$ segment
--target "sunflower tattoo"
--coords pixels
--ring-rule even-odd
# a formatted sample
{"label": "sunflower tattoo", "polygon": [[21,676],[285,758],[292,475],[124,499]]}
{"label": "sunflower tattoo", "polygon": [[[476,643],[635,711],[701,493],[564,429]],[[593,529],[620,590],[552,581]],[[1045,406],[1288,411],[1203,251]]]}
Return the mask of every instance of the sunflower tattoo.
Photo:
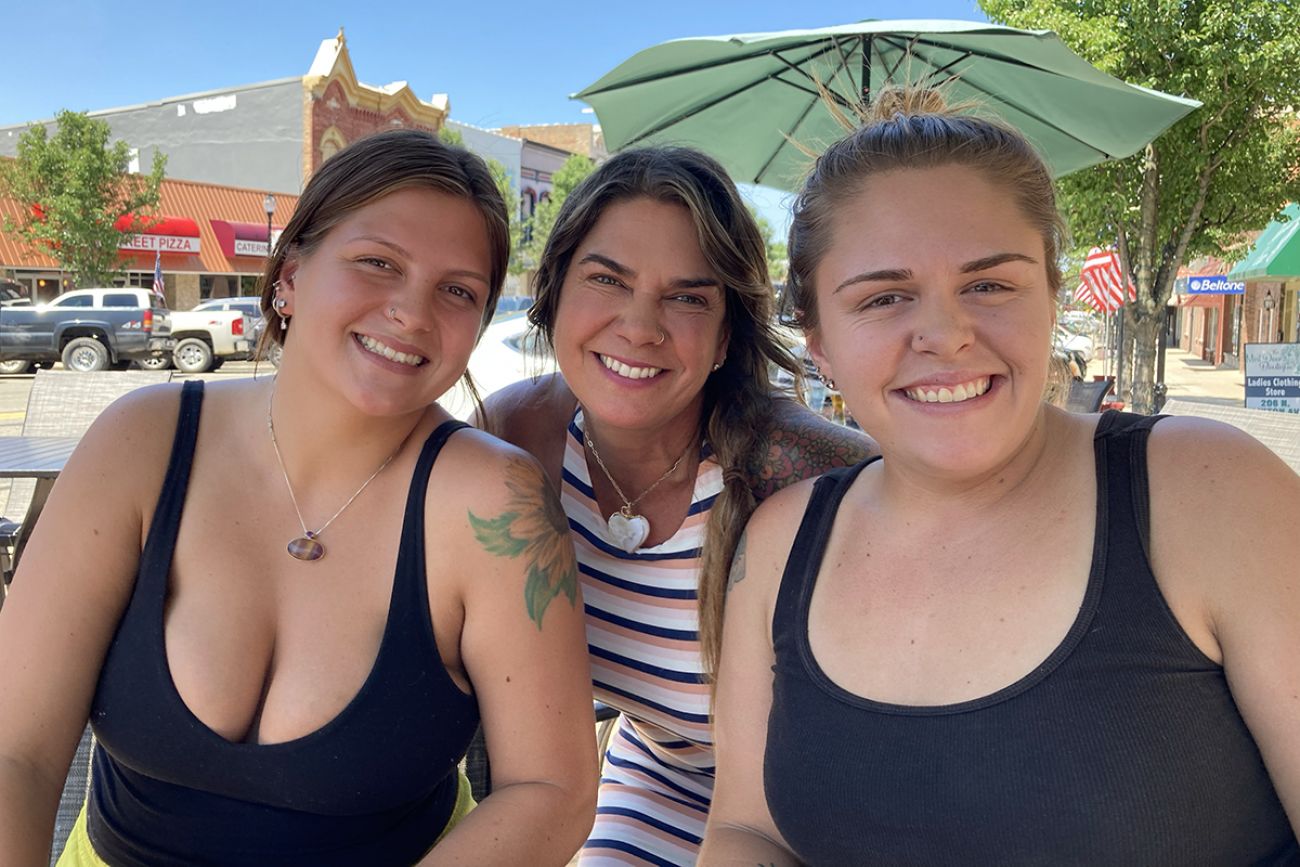
{"label": "sunflower tattoo", "polygon": [[468,517],[477,540],[489,553],[510,558],[525,556],[529,561],[524,593],[528,615],[541,630],[544,613],[551,600],[562,593],[568,597],[571,605],[576,605],[577,593],[576,561],[566,517],[556,497],[534,464],[521,458],[511,458],[506,468],[506,485],[511,495],[507,510],[495,518],[480,518],[470,511]]}

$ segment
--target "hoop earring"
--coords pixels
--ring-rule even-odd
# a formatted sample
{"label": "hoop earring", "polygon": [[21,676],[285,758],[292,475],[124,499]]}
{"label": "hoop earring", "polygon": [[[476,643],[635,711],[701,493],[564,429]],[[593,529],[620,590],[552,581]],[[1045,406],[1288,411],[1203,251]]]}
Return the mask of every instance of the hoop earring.
{"label": "hoop earring", "polygon": [[282,331],[287,331],[290,317],[286,315],[283,311],[287,306],[288,302],[281,294],[280,281],[276,281],[272,287],[275,294],[271,306],[276,315],[279,317]]}

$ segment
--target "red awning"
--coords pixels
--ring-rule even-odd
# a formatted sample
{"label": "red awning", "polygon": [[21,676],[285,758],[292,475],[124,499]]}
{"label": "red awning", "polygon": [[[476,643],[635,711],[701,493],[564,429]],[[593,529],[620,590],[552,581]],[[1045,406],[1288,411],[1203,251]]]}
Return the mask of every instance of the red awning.
{"label": "red awning", "polygon": [[[128,251],[142,251],[168,253],[195,254],[200,252],[200,231],[197,222],[187,217],[164,216],[142,230],[140,234],[129,235],[119,244],[119,248]],[[136,217],[128,214],[118,219],[115,223],[116,228],[124,232],[129,231]]]}
{"label": "red awning", "polygon": [[1227,296],[1223,294],[1189,294],[1179,296],[1179,307],[1195,307],[1222,308],[1224,304],[1224,300]]}
{"label": "red awning", "polygon": [[[223,254],[228,257],[242,256],[264,258],[269,255],[267,224],[261,224],[213,219],[209,220]],[[272,233],[273,238],[281,229],[276,226]]]}

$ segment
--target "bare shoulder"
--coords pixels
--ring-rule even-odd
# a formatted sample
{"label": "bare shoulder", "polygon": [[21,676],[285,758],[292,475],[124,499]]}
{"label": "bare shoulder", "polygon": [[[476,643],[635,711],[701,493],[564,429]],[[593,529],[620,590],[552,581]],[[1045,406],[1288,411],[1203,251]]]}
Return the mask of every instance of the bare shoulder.
{"label": "bare shoulder", "polygon": [[510,442],[519,443],[528,441],[536,429],[565,428],[576,405],[576,399],[560,374],[554,373],[535,378],[525,379],[494,392],[484,402],[486,417],[477,419],[478,426]]}
{"label": "bare shoulder", "polygon": [[139,388],[117,399],[100,414],[82,438],[64,473],[65,478],[73,480],[88,472],[122,478],[112,490],[121,494],[125,483],[127,490],[157,491],[170,455],[179,413],[181,388],[179,384],[162,383]]}
{"label": "bare shoulder", "polygon": [[756,472],[755,495],[763,500],[795,482],[815,477],[833,468],[853,465],[880,452],[875,442],[863,433],[831,422],[789,398],[775,398],[761,463]]}
{"label": "bare shoulder", "polygon": [[[1212,420],[1181,416],[1166,418],[1152,428],[1148,450],[1152,563],[1162,587],[1174,595],[1175,608],[1180,593],[1208,612],[1211,622],[1224,618],[1224,612],[1240,608],[1245,600],[1268,601],[1276,606],[1284,598],[1297,599],[1296,589],[1284,586],[1291,571],[1276,566],[1300,561],[1300,536],[1294,529],[1300,522],[1300,478],[1277,455],[1240,429]],[[1213,516],[1213,533],[1206,530],[1207,505]]]}
{"label": "bare shoulder", "polygon": [[477,574],[524,574],[524,606],[530,619],[540,628],[549,603],[560,595],[575,605],[577,597],[576,563],[566,517],[555,492],[539,462],[531,454],[480,430],[459,431],[447,444],[444,451],[454,479],[451,492],[430,486],[430,514],[444,533],[450,528],[466,563],[477,563],[485,569]]}
{"label": "bare shoulder", "polygon": [[[1164,418],[1152,428],[1148,449],[1149,480],[1154,495],[1160,493],[1176,498],[1194,497],[1217,502],[1226,497],[1234,501],[1264,503],[1260,498],[1272,493],[1280,496],[1289,491],[1294,496],[1300,479],[1276,454],[1248,434],[1233,426],[1213,420],[1186,416]],[[1216,508],[1216,513],[1223,514],[1225,510]]]}

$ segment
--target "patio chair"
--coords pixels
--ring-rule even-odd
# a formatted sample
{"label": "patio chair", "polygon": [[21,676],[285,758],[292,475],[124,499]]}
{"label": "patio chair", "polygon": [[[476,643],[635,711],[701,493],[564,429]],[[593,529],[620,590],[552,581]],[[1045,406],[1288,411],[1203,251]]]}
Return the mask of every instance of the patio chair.
{"label": "patio chair", "polygon": [[1099,411],[1108,393],[1113,389],[1114,379],[1109,377],[1093,381],[1071,380],[1064,408],[1073,413],[1094,413]]}
{"label": "patio chair", "polygon": [[1161,410],[1161,414],[1204,417],[1233,425],[1249,434],[1273,451],[1296,472],[1300,474],[1300,415],[1253,409],[1235,406],[1204,403],[1182,400],[1168,400]]}
{"label": "patio chair", "polygon": [[[172,371],[118,371],[89,373],[41,370],[35,376],[30,392],[21,432],[25,436],[81,437],[106,407],[119,397],[141,386],[170,381]],[[0,565],[5,583],[10,581],[24,542],[21,523],[31,504],[35,483],[32,479],[14,479],[11,484],[7,501],[0,519]]]}
{"label": "patio chair", "polygon": [[[22,434],[33,436],[82,436],[105,408],[119,397],[139,387],[169,381],[171,371],[122,371],[89,373],[40,370],[34,378],[22,427]],[[90,727],[86,726],[81,737],[62,792],[57,812],[50,865],[54,865],[85,801],[90,781],[90,766],[94,740]],[[34,481],[26,479],[14,479],[4,513],[7,517],[0,519],[0,558],[6,584],[10,579],[24,540],[21,523],[32,500]]]}

